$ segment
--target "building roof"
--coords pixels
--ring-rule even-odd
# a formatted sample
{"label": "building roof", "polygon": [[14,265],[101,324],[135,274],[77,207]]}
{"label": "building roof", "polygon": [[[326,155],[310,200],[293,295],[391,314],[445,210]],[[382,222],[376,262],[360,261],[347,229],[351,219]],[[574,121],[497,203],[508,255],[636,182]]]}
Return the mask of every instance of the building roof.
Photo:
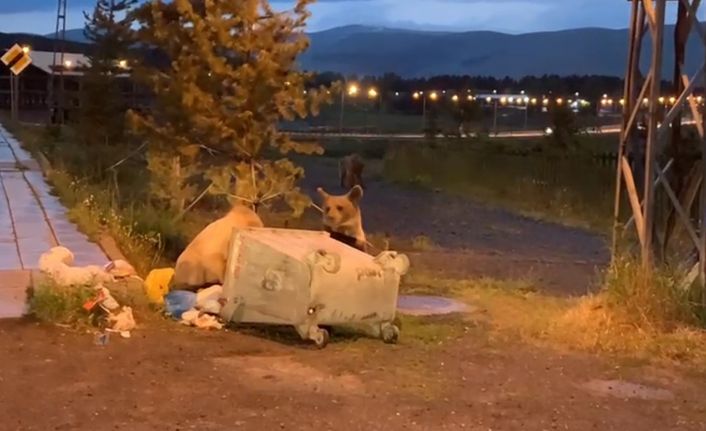
{"label": "building roof", "polygon": [[[64,70],[64,75],[83,75],[82,71],[76,69],[82,67],[86,67],[90,65],[90,60],[85,55],[76,53],[64,53],[64,61],[66,66]],[[32,65],[49,74],[53,73],[52,68],[54,56],[54,53],[50,51],[36,51],[32,50],[29,54],[32,60]],[[56,61],[59,62],[61,54],[57,53]]]}

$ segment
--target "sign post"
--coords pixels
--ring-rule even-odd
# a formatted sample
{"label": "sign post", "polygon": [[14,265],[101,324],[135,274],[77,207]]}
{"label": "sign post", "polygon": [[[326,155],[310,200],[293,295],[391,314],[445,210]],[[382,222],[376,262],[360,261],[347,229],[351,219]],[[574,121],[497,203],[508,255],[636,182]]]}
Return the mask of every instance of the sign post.
{"label": "sign post", "polygon": [[19,111],[19,74],[28,67],[32,61],[29,55],[29,48],[14,44],[0,59],[5,66],[10,66],[10,94],[11,116],[12,120],[17,120]]}

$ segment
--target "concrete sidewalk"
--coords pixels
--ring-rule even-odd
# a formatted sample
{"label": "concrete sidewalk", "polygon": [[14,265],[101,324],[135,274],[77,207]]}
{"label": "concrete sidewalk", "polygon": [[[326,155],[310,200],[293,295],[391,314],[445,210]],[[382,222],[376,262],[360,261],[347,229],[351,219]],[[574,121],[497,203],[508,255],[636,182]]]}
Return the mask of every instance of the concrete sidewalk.
{"label": "concrete sidewalk", "polygon": [[50,194],[50,189],[44,178],[39,166],[29,153],[22,149],[18,141],[0,125],[0,318],[20,317],[25,310],[26,290],[31,284],[32,271],[37,269],[39,257],[52,247],[59,245],[67,247],[75,254],[75,265],[97,264],[101,265],[107,262],[107,258],[98,245],[89,241],[85,235],[79,232],[76,226],[68,221],[65,209],[56,197]]}

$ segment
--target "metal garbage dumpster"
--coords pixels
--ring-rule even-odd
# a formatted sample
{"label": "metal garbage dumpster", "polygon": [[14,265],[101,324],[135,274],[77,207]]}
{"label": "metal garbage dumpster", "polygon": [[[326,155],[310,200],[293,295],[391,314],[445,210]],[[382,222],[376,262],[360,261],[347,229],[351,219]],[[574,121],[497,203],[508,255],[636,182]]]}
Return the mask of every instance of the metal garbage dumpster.
{"label": "metal garbage dumpster", "polygon": [[381,338],[388,343],[396,343],[400,330],[394,323],[400,279],[409,269],[409,259],[404,255],[389,251],[374,257],[333,239],[325,232],[286,229],[250,228],[234,231],[231,239],[222,296],[226,302],[221,311],[221,317],[231,322],[293,325],[302,339],[314,341],[318,347],[325,347],[329,338],[328,331],[318,325],[327,326],[344,325],[358,328],[370,335]]}

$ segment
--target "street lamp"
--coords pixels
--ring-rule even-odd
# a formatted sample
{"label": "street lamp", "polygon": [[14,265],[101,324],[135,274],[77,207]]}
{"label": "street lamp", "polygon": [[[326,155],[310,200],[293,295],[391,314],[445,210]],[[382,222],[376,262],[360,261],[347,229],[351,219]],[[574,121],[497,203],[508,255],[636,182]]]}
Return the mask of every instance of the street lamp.
{"label": "street lamp", "polygon": [[340,112],[339,127],[339,133],[343,132],[344,111],[345,101],[345,96],[347,92],[350,97],[356,97],[359,90],[357,84],[350,84],[345,88],[341,90]]}
{"label": "street lamp", "polygon": [[429,95],[430,99],[430,100],[435,101],[438,99],[438,94],[435,92],[433,92]]}
{"label": "street lamp", "polygon": [[413,93],[413,99],[416,100],[422,99],[423,106],[422,107],[422,130],[423,132],[426,127],[426,98],[423,93],[424,92],[417,92]]}
{"label": "street lamp", "polygon": [[459,99],[458,95],[454,95],[452,96],[452,100],[454,103],[458,103]]}
{"label": "street lamp", "polygon": [[[378,112],[379,113],[381,112],[382,106],[380,93],[373,87],[371,87],[368,91],[367,95],[370,100],[374,100],[375,102],[379,103]],[[366,112],[366,118],[367,116],[367,110]],[[366,121],[366,127],[367,125],[367,119]]]}

